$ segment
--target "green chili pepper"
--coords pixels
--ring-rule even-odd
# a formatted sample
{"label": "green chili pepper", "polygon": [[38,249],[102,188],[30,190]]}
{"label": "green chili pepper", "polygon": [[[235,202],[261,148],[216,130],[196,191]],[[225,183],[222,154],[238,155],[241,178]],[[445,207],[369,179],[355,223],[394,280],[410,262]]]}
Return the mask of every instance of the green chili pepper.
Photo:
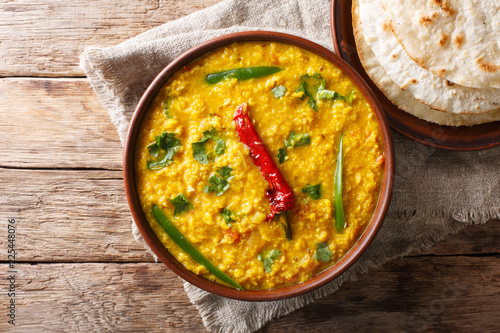
{"label": "green chili pepper", "polygon": [[343,183],[342,179],[343,169],[343,133],[340,138],[339,150],[337,158],[336,167],[334,178],[335,183],[334,194],[334,199],[335,221],[335,225],[337,232],[342,233],[346,225],[342,199],[342,191]]}
{"label": "green chili pepper", "polygon": [[239,68],[206,75],[206,81],[210,84],[215,84],[227,78],[235,78],[238,80],[246,80],[254,78],[259,78],[270,75],[274,74],[282,70],[281,68],[277,67],[248,67],[244,68]]}
{"label": "green chili pepper", "polygon": [[176,244],[196,261],[208,269],[208,271],[218,278],[237,289],[244,290],[238,283],[213,264],[198,251],[183,235],[156,204],[152,204],[152,211],[156,220],[163,229]]}

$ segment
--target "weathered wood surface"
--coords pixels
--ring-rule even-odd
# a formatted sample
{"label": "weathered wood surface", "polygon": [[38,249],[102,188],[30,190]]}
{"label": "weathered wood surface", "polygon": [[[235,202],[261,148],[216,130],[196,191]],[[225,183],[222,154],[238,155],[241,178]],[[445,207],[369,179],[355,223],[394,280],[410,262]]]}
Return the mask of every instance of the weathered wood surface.
{"label": "weathered wood surface", "polygon": [[[152,261],[152,259],[134,239],[131,233],[131,217],[125,196],[121,171],[89,170],[38,170],[0,169],[0,194],[3,214],[7,215],[0,223],[2,230],[6,230],[7,218],[14,218],[17,223],[17,240],[16,244],[19,255],[18,260],[33,262],[71,262]],[[2,237],[0,241],[0,248],[5,249],[7,239]]]}
{"label": "weathered wood surface", "polygon": [[216,3],[221,0],[139,0],[133,1],[111,0],[71,1],[47,0],[42,1],[20,0],[11,1],[0,0],[0,76],[82,76],[83,72],[79,67],[79,57],[85,46],[108,46],[117,44],[150,29]]}
{"label": "weathered wood surface", "polygon": [[[490,332],[496,331],[500,324],[498,313],[500,302],[498,291],[500,287],[500,275],[499,256],[483,257],[469,257],[465,256],[437,257],[428,256],[424,257],[408,257],[393,261],[360,277],[357,282],[348,282],[336,293],[265,326],[260,332],[385,332],[389,330],[397,332],[445,331]],[[181,280],[161,264],[147,263],[101,263],[63,264],[18,264],[17,285],[19,289],[17,327],[16,332],[205,332],[204,327],[196,311],[184,295]],[[0,279],[1,290],[8,289],[8,280]],[[3,319],[0,323],[0,332],[9,328]],[[0,268],[5,271],[5,263]]]}
{"label": "weathered wood surface", "polygon": [[[15,218],[17,222],[17,248],[19,252],[18,260],[30,262],[117,262],[152,261],[151,257],[143,250],[142,246],[136,243],[131,234],[131,218],[125,196],[121,171],[105,170],[40,170],[0,168],[0,200],[5,218]],[[500,252],[500,224],[497,220],[483,225],[470,227],[440,243],[425,253],[436,255],[482,254],[494,254]],[[0,223],[1,230],[6,230],[7,220],[3,219]],[[6,238],[0,238],[0,248],[6,248]]]}
{"label": "weathered wood surface", "polygon": [[500,299],[499,295],[500,277],[499,256],[485,257],[461,257],[407,257],[389,262],[382,267],[360,277],[358,281],[347,283],[337,292],[279,320],[273,321],[262,331],[267,332],[452,332],[498,332],[500,325]]}
{"label": "weathered wood surface", "polygon": [[[16,218],[18,225],[16,244],[18,252],[18,325],[13,332],[87,332],[98,331],[205,332],[197,310],[189,303],[179,279],[162,264],[156,264],[130,234],[130,218],[122,183],[122,149],[117,133],[86,79],[73,77],[82,76],[78,56],[86,45],[107,46],[116,44],[151,28],[218,2],[197,0],[77,1],[68,2],[52,0],[37,2],[22,0],[0,2],[0,196],[0,230],[6,230],[7,218]],[[425,331],[500,331],[500,220],[469,227],[426,250],[388,263],[353,282],[349,282],[332,295],[267,325],[261,332],[350,332]],[[7,288],[5,256],[0,257],[0,304],[5,305]],[[0,332],[12,330],[4,317],[0,322]],[[0,250],[7,248],[6,237],[0,237]]]}
{"label": "weathered wood surface", "polygon": [[0,152],[0,166],[39,168],[101,168],[118,170],[122,168],[122,148],[118,135],[105,110],[97,98],[86,79],[46,79],[8,78],[0,80],[0,141],[2,145]]}

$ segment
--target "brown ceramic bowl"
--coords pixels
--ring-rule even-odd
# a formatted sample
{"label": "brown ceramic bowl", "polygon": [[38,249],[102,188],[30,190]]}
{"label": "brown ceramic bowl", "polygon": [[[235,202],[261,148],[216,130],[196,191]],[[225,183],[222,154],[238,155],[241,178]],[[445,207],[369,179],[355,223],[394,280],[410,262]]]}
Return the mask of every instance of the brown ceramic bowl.
{"label": "brown ceramic bowl", "polygon": [[[326,48],[302,38],[282,33],[259,31],[249,31],[226,35],[207,41],[193,48],[182,54],[167,66],[155,79],[147,89],[136,107],[129,129],[124,154],[124,180],[127,199],[134,219],[143,237],[151,249],[168,267],[185,280],[206,291],[222,296],[235,299],[250,301],[265,301],[282,299],[300,295],[322,286],[338,276],[353,264],[367,248],[376,235],[381,226],[389,205],[393,182],[394,164],[393,149],[388,126],[381,108],[374,95],[362,78],[344,61]],[[269,290],[261,290],[241,291],[209,281],[189,271],[170,254],[157,237],[146,220],[140,205],[136,189],[134,160],[138,133],[143,119],[153,98],[169,77],[184,65],[204,54],[214,49],[231,43],[245,41],[273,41],[297,46],[312,52],[329,61],[342,70],[356,85],[363,94],[375,112],[382,136],[386,160],[382,185],[379,200],[372,218],[364,232],[347,254],[331,267],[303,283],[287,287]]]}

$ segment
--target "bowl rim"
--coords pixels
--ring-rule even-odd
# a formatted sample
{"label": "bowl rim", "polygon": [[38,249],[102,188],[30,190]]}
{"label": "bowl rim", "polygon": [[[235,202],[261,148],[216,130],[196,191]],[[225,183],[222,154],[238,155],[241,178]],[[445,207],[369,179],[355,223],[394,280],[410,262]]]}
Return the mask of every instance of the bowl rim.
{"label": "bowl rim", "polygon": [[[126,196],[133,219],[146,243],[162,262],[184,280],[204,290],[217,295],[229,298],[247,301],[266,301],[277,300],[299,296],[322,286],[337,277],[351,266],[369,246],[381,227],[391,199],[394,176],[394,157],[392,141],[388,125],[382,109],[371,90],[361,77],[345,61],[328,49],[304,38],[288,34],[269,31],[243,31],[224,35],[208,40],[193,47],[176,58],[163,69],[152,82],[143,94],[135,109],[130,123],[124,148],[123,175]],[[210,281],[188,270],[172,256],[159,240],[147,221],[140,205],[136,189],[135,178],[135,155],[138,133],[144,117],[154,97],[170,76],[183,66],[202,55],[219,47],[237,42],[247,42],[256,41],[278,42],[300,47],[322,57],[336,66],[356,85],[372,108],[376,116],[382,138],[385,156],[385,162],[383,178],[377,205],[370,221],[362,234],[348,252],[338,261],[328,268],[305,282],[286,287],[267,290],[254,290],[242,291]]]}

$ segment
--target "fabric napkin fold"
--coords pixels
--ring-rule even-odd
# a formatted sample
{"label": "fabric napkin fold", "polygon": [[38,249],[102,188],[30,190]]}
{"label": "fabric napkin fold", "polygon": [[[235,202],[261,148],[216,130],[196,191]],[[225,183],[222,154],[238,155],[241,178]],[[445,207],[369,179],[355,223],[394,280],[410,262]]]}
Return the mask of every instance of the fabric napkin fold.
{"label": "fabric napkin fold", "polygon": [[[471,152],[456,152],[439,150],[413,142],[393,132],[396,161],[395,184],[390,208],[382,228],[371,246],[351,268],[332,282],[319,289],[302,296],[282,301],[253,303],[233,300],[213,295],[185,282],[184,287],[190,300],[197,308],[207,329],[216,332],[248,332],[255,331],[274,318],[285,315],[319,298],[334,292],[346,281],[355,279],[357,275],[379,266],[387,261],[427,247],[466,226],[500,218],[500,148]],[[157,74],[178,55],[192,47],[211,38],[233,32],[251,30],[268,30],[288,33],[306,38],[333,50],[329,22],[330,0],[298,1],[226,0],[214,6],[150,30],[118,45],[104,48],[87,47],[81,57],[81,66],[85,71],[96,94],[108,111],[123,144],[133,111],[142,94]],[[147,247],[133,222],[132,229],[136,239]]]}

